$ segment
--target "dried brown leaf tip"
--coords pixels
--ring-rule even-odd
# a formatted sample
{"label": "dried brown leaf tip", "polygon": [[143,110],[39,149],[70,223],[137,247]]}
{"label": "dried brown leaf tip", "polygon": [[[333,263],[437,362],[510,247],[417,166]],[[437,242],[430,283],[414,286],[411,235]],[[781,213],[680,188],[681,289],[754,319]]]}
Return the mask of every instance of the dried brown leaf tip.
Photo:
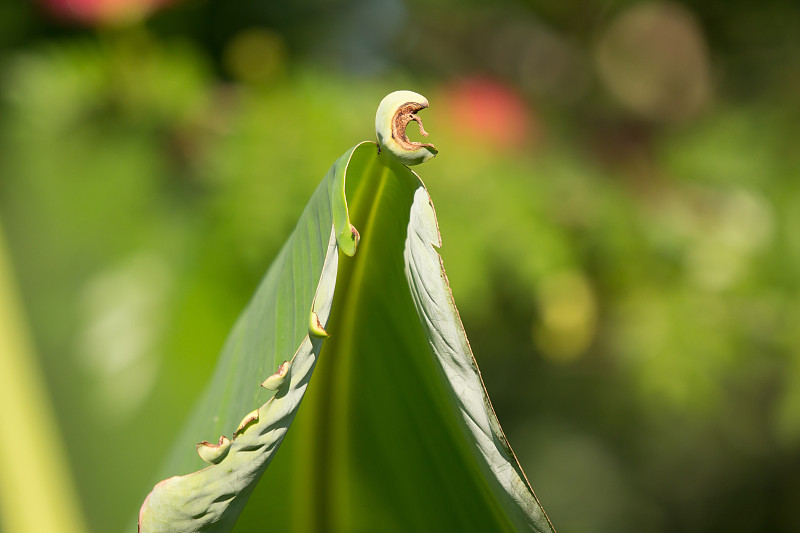
{"label": "dried brown leaf tip", "polygon": [[381,102],[376,113],[376,132],[380,148],[387,150],[401,161],[404,165],[417,165],[435,156],[438,152],[433,144],[413,141],[409,139],[406,131],[409,123],[413,121],[419,125],[420,133],[424,136],[429,136],[423,126],[421,118],[416,113],[429,106],[427,99],[420,94],[410,91],[396,91],[386,96]]}

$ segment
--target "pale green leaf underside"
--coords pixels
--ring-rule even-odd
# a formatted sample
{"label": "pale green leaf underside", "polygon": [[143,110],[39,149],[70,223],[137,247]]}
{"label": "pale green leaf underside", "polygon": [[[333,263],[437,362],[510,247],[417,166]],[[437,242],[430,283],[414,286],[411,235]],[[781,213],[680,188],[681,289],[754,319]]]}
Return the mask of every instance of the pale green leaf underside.
{"label": "pale green leaf underside", "polygon": [[[316,192],[295,231],[229,339],[212,383],[176,449],[168,473],[180,473],[194,469],[194,443],[232,432],[243,415],[264,401],[265,393],[250,392],[282,362],[293,339],[301,347],[296,358],[305,362],[302,373],[292,365],[290,389],[259,408],[259,421],[237,438],[223,462],[180,480],[212,473],[186,493],[164,493],[160,516],[167,517],[176,507],[188,521],[184,530],[207,530],[191,526],[192,515],[209,502],[198,503],[197,492],[223,509],[220,531],[227,531],[242,511],[235,531],[553,531],[511,451],[493,413],[455,307],[437,251],[439,235],[429,195],[416,175],[386,154],[379,154],[372,143],[361,143],[336,163]],[[336,288],[327,328],[332,338],[305,343],[305,324],[296,325],[283,344],[271,340],[284,313],[294,312],[294,320],[306,320],[317,287],[326,287],[335,278]],[[342,257],[337,266],[330,252],[338,239],[348,253],[351,220],[362,236],[355,258]],[[287,440],[256,487],[256,483],[297,412]],[[303,409],[296,410],[319,354],[319,360]],[[230,483],[221,479],[246,480],[237,496],[230,496]],[[251,449],[250,440],[263,446],[252,452],[233,453],[238,442]],[[294,249],[303,249],[311,267],[303,267]],[[255,485],[249,505],[240,511]],[[266,299],[277,298],[281,305],[271,304]],[[154,508],[155,491],[147,505]],[[274,436],[273,426],[279,428],[280,438]],[[325,227],[329,237],[320,240]]]}
{"label": "pale green leaf underside", "polygon": [[512,521],[521,529],[537,531],[549,531],[551,527],[504,435],[491,405],[452,297],[442,261],[433,246],[440,247],[441,242],[433,206],[425,188],[420,186],[415,193],[404,251],[405,271],[414,303],[436,359],[449,384],[449,389],[478,454],[480,463],[493,486],[494,491],[502,495],[500,500]]}

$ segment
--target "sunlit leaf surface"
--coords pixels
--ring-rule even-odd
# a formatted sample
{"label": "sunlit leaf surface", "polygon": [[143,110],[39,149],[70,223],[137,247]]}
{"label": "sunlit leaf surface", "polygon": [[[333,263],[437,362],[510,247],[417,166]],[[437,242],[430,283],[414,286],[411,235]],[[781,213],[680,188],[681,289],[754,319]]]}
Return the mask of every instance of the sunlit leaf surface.
{"label": "sunlit leaf surface", "polygon": [[[186,531],[199,526],[228,531],[255,487],[235,531],[553,531],[495,418],[455,307],[437,251],[440,241],[431,199],[418,176],[370,143],[363,143],[340,159],[312,198],[298,226],[231,336],[211,384],[179,441],[166,473],[184,474],[198,465],[193,443],[233,432],[241,418],[268,397],[257,386],[302,344],[298,357],[304,371],[295,374],[295,361],[289,386],[259,409],[259,420],[237,437],[222,462],[178,481],[190,491],[155,491],[145,505],[157,512],[165,531],[177,504]],[[334,299],[324,306],[318,293],[319,315],[331,338],[307,340],[308,315],[317,290]],[[340,257],[336,276],[335,243],[349,247],[350,222],[362,236],[354,257]],[[298,412],[286,442],[259,484],[255,485],[280,442],[270,433],[276,423],[282,433]],[[347,158],[346,191],[350,220],[341,190]],[[309,379],[308,399],[296,411]],[[336,278],[335,297],[326,287]],[[203,509],[214,506],[221,508],[209,513]],[[318,353],[319,365],[311,377]]]}

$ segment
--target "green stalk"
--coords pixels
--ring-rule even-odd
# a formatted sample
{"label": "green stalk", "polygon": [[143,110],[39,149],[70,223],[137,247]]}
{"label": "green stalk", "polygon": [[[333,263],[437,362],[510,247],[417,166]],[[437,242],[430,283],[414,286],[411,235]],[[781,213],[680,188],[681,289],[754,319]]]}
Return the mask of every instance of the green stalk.
{"label": "green stalk", "polygon": [[37,362],[24,324],[23,315],[14,288],[12,274],[2,230],[0,225],[0,429],[4,450],[0,458],[0,529],[8,533],[39,532],[75,533],[87,531],[80,509],[63,448],[63,442],[58,432],[42,374]]}

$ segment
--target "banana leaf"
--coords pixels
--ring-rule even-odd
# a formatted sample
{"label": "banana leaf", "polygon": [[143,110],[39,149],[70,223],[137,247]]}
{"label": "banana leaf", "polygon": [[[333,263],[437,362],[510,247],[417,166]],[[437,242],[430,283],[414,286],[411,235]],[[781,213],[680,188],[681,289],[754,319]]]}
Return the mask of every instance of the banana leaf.
{"label": "banana leaf", "polygon": [[442,245],[433,204],[419,176],[407,167],[436,155],[433,145],[410,141],[404,131],[410,121],[422,122],[416,114],[428,101],[415,93],[404,91],[390,94],[380,105],[376,121],[379,143],[361,142],[338,159],[325,176],[226,342],[214,375],[181,433],[162,472],[173,476],[157,484],[141,506],[139,531],[359,531],[554,531],[511,449],[492,408],[453,299],[438,248]]}

